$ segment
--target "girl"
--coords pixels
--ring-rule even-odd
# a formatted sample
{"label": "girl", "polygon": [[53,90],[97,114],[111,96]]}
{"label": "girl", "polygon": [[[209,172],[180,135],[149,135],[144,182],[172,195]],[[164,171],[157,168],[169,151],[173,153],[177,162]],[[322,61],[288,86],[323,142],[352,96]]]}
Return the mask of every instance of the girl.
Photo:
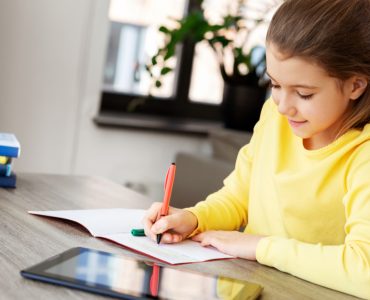
{"label": "girl", "polygon": [[[221,251],[234,256],[259,262],[321,285],[361,297],[370,298],[370,78],[370,0],[289,0],[284,2],[273,17],[266,37],[267,57],[267,72],[271,80],[272,96],[265,104],[250,143],[240,150],[234,170],[225,180],[223,188],[195,206],[184,210],[171,208],[168,216],[157,220],[161,203],[155,203],[148,211],[144,222],[146,234],[154,239],[156,234],[163,233],[162,243],[175,243],[189,237],[206,245],[212,245]],[[245,225],[244,233],[238,230]]]}

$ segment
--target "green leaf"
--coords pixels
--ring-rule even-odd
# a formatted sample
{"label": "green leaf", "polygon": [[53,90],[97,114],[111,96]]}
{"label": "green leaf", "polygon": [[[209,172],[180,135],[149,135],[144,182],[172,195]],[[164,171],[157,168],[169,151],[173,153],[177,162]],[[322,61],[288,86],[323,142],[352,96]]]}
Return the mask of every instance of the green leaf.
{"label": "green leaf", "polygon": [[158,30],[163,33],[166,34],[170,34],[171,32],[171,30],[164,26],[160,26]]}
{"label": "green leaf", "polygon": [[216,36],[214,37],[210,39],[209,38],[209,43],[212,45],[218,43],[220,43],[222,46],[224,48],[232,42],[232,41],[223,36]]}
{"label": "green leaf", "polygon": [[162,86],[162,84],[160,80],[156,80],[155,82],[155,86],[158,88]]}
{"label": "green leaf", "polygon": [[151,62],[153,66],[156,65],[157,65],[157,55],[156,55],[152,57]]}
{"label": "green leaf", "polygon": [[210,25],[209,27],[209,31],[214,32],[216,32],[222,29],[223,29],[227,28],[223,25],[219,25],[217,24],[215,25]]}
{"label": "green leaf", "polygon": [[174,56],[175,54],[175,45],[173,45],[169,46],[169,47],[166,54],[164,56],[164,61],[165,61]]}
{"label": "green leaf", "polygon": [[173,69],[168,67],[164,67],[161,71],[160,73],[161,75],[165,75],[173,70]]}
{"label": "green leaf", "polygon": [[223,27],[227,28],[236,26],[237,22],[243,18],[239,16],[226,15],[223,19],[224,22]]}

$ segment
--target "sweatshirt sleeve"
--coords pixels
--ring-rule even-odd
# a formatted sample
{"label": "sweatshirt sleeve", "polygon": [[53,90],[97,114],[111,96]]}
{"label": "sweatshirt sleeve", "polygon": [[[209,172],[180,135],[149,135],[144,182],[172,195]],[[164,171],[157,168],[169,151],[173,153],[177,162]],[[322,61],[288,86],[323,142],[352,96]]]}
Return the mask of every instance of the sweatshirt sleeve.
{"label": "sweatshirt sleeve", "polygon": [[238,156],[235,169],[224,181],[224,186],[218,191],[208,196],[205,201],[199,202],[196,206],[186,209],[195,214],[198,220],[198,227],[192,235],[208,230],[236,230],[247,223],[248,192],[249,188],[248,184],[250,172],[249,144],[240,150]]}
{"label": "sweatshirt sleeve", "polygon": [[369,146],[366,151],[362,151],[363,157],[352,163],[345,183],[348,191],[343,200],[346,218],[346,222],[344,228],[346,235],[344,243],[340,245],[307,244],[293,239],[273,236],[264,238],[259,242],[256,255],[259,263],[270,266],[317,284],[363,298],[370,299],[370,175],[370,167]]}
{"label": "sweatshirt sleeve", "polygon": [[241,227],[246,225],[248,221],[248,203],[250,179],[253,157],[253,152],[263,130],[264,124],[268,119],[274,105],[271,98],[264,103],[259,122],[255,126],[253,135],[249,144],[245,146],[239,151],[234,170],[224,181],[224,186],[218,191],[208,196],[205,201],[201,201],[196,206],[186,209],[193,213],[198,218],[198,228],[190,235],[192,236],[200,232],[208,230],[237,230]]}

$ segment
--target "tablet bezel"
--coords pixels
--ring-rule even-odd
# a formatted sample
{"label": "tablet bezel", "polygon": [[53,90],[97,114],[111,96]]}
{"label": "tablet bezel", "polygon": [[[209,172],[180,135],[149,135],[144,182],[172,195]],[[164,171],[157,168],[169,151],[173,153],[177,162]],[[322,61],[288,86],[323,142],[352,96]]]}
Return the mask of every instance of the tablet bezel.
{"label": "tablet bezel", "polygon": [[[85,281],[74,279],[73,278],[47,272],[45,271],[52,267],[56,266],[69,259],[77,256],[84,252],[94,251],[104,255],[123,257],[126,259],[140,261],[137,259],[94,249],[82,247],[75,247],[51,257],[44,261],[20,271],[20,273],[23,277],[44,282],[58,285],[76,289],[107,296],[115,297],[121,299],[133,300],[140,299],[160,299],[160,298],[151,296],[150,294],[141,294],[134,291],[117,292],[104,285],[87,285]],[[140,262],[151,262],[143,260]]]}
{"label": "tablet bezel", "polygon": [[[23,277],[44,282],[97,294],[123,299],[133,300],[138,299],[178,299],[178,297],[183,297],[180,299],[193,299],[201,295],[197,295],[198,291],[196,287],[200,285],[203,292],[206,285],[210,288],[206,294],[214,299],[230,298],[230,293],[234,296],[240,297],[242,293],[250,299],[256,299],[261,293],[263,288],[258,284],[248,282],[243,280],[235,279],[188,270],[175,268],[156,263],[151,260],[141,259],[121,254],[116,254],[84,247],[75,247],[21,271]],[[64,267],[63,263],[69,264],[71,258],[78,258],[83,252],[90,252],[97,254],[125,260],[129,267],[132,262],[137,262],[139,266],[139,271],[143,267],[148,267],[151,273],[149,282],[146,273],[143,288],[138,290],[130,289],[133,285],[125,285],[119,286],[115,285],[111,286],[107,284],[82,280],[68,276],[59,275],[54,273],[53,267]],[[178,272],[183,276],[180,279],[181,284],[179,287],[173,280]],[[115,282],[114,279],[115,270],[108,269],[113,278],[111,282]],[[160,282],[166,282],[164,291],[162,291]],[[189,294],[190,289],[195,288],[195,293]],[[191,286],[185,284],[186,280],[190,280]],[[120,263],[113,260],[111,263]],[[215,279],[216,285],[212,284]]]}

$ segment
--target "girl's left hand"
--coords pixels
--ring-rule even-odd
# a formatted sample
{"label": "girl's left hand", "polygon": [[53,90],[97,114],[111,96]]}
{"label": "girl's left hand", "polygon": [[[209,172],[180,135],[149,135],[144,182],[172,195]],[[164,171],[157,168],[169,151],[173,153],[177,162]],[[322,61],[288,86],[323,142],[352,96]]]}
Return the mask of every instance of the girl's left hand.
{"label": "girl's left hand", "polygon": [[233,256],[250,260],[256,260],[256,251],[257,245],[260,240],[263,236],[248,234],[237,231],[207,231],[192,237],[192,240],[200,242],[204,246],[212,246],[216,248],[223,253],[228,254]]}

